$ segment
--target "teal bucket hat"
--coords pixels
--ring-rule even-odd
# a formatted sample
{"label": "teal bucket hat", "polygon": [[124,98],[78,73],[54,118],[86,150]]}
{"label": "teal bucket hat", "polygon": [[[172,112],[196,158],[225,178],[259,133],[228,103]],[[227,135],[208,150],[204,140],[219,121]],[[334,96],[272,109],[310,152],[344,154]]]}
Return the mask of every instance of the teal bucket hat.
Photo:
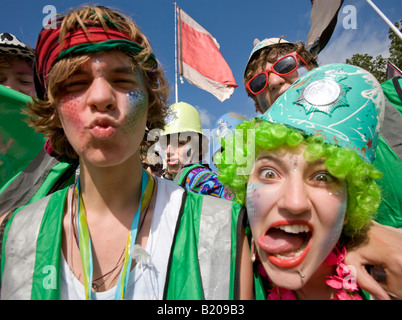
{"label": "teal bucket hat", "polygon": [[308,135],[321,135],[326,143],[350,148],[356,151],[364,161],[372,163],[375,157],[375,152],[378,142],[381,127],[384,115],[384,96],[380,84],[372,74],[362,68],[345,64],[330,64],[312,70],[294,82],[290,88],[276,100],[272,107],[259,117],[264,120],[284,124],[299,130]]}

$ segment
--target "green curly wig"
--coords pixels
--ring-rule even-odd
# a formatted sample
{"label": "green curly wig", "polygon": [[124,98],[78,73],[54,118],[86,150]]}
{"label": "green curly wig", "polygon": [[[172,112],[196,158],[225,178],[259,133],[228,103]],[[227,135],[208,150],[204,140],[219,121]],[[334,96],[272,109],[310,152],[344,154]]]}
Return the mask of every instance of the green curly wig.
{"label": "green curly wig", "polygon": [[[313,161],[324,157],[326,167],[329,173],[339,180],[347,182],[348,194],[348,200],[343,234],[351,237],[369,225],[381,201],[380,189],[374,180],[382,177],[381,173],[372,165],[361,159],[356,152],[351,149],[336,146],[324,143],[323,138],[319,136],[307,136],[299,131],[279,123],[273,123],[256,118],[250,121],[244,121],[235,128],[237,133],[222,142],[224,152],[216,154],[216,163],[219,170],[219,180],[226,185],[230,193],[234,194],[234,201],[244,205],[246,201],[246,192],[248,180],[257,155],[263,150],[273,150],[285,146],[295,147],[306,143],[304,155],[305,161]],[[255,140],[255,144],[250,143]]]}

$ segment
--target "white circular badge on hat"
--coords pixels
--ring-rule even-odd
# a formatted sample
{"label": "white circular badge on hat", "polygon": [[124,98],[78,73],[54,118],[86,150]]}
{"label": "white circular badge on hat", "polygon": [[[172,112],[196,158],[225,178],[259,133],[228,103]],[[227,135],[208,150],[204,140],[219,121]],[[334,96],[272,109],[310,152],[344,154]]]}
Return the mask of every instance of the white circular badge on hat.
{"label": "white circular badge on hat", "polygon": [[304,89],[303,94],[303,98],[309,103],[317,107],[322,106],[327,106],[336,102],[341,93],[341,89],[338,83],[331,79],[321,79],[311,83]]}

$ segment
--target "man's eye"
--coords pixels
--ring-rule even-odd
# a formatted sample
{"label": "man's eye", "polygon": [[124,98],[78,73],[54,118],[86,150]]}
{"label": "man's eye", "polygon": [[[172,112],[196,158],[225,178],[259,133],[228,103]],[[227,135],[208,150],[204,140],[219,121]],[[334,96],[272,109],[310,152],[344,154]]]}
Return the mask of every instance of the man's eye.
{"label": "man's eye", "polygon": [[83,88],[88,85],[89,81],[85,80],[71,80],[66,83],[66,89],[69,91],[74,91],[79,90]]}
{"label": "man's eye", "polygon": [[33,81],[29,80],[20,79],[18,80],[20,84],[25,85],[33,85]]}
{"label": "man's eye", "polygon": [[120,78],[122,79],[115,79],[114,82],[117,83],[126,83],[135,84],[135,81],[134,81],[130,79]]}

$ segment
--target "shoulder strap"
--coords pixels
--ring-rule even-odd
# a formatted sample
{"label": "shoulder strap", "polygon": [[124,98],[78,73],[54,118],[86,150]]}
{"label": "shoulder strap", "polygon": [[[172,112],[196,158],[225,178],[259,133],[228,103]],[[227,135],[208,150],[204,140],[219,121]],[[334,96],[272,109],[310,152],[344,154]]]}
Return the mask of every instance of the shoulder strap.
{"label": "shoulder strap", "polygon": [[402,89],[399,83],[399,79],[402,77],[394,77],[392,80],[396,93],[397,91],[398,96],[401,100],[402,102]]}

